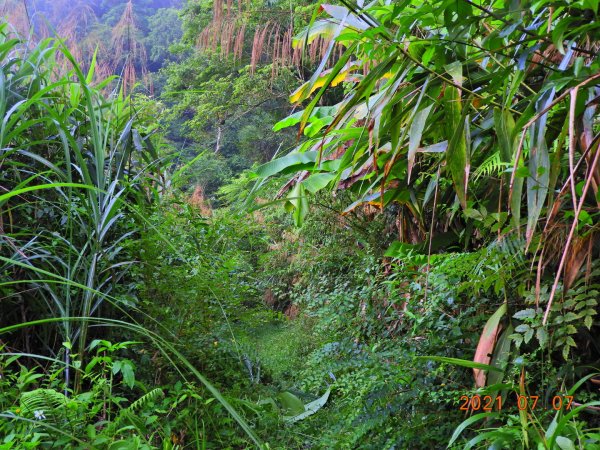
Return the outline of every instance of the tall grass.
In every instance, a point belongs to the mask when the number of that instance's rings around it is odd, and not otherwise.
[[[137,325],[102,317],[117,313],[126,317],[131,305],[126,302],[128,269],[137,261],[126,245],[138,232],[143,212],[158,194],[161,162],[152,144],[152,137],[142,134],[143,116],[133,110],[134,102],[120,91],[102,94],[111,78],[93,86],[95,58],[86,74],[60,40],[46,40],[36,45],[9,38],[6,24],[0,24],[0,294],[5,300],[0,305],[0,339],[10,333],[10,344],[29,354],[38,349],[64,362],[65,392],[80,390],[79,372],[73,374],[70,349],[76,350],[78,360],[84,361],[90,325],[94,320],[142,332]],[[181,365],[194,374],[225,407],[255,443],[260,444],[251,429],[213,386],[165,339],[152,338],[177,366]],[[60,74],[57,57],[69,60],[72,69],[66,74]]]

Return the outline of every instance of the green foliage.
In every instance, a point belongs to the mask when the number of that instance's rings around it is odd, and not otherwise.
[[[148,56],[151,63],[159,66],[164,64],[173,57],[169,50],[170,46],[178,42],[182,36],[181,21],[179,17],[178,10],[173,8],[162,8],[157,10],[153,15],[147,18],[148,33],[145,38],[146,44],[149,49]],[[151,66],[150,69],[156,68]]]
[[[230,162],[220,154],[215,154],[210,150],[198,153],[185,169],[184,173],[175,180],[175,187],[183,189],[190,189],[193,193],[193,188],[200,187],[204,195],[212,200],[214,195],[219,188],[231,178],[232,174],[232,170],[228,163]],[[193,148],[188,148],[187,152],[193,152]]]
[[[287,102],[290,87],[296,80],[294,68],[279,64],[271,59],[263,58],[256,68],[249,54],[254,46],[253,35],[268,23],[274,27],[287,27],[289,23],[289,5],[284,2],[241,2],[235,5],[233,12],[227,8],[228,26],[236,26],[235,32],[228,41],[231,48],[233,40],[241,39],[242,56],[233,57],[230,49],[214,48],[204,49],[199,45],[198,36],[209,27],[218,9],[223,7],[224,3],[195,0],[188,2],[182,11],[183,35],[180,43],[172,48],[181,59],[165,68],[161,74],[167,80],[161,97],[171,106],[169,117],[172,127],[169,137],[184,147],[184,157],[189,160],[198,155],[198,147],[220,156],[211,158],[224,163],[222,171],[237,175],[243,170],[248,169],[256,162],[263,163],[269,160],[280,151],[288,149],[294,144],[292,132],[276,134],[272,131],[272,125],[286,115],[290,108]],[[227,29],[220,25],[214,30],[215,40]],[[227,184],[225,180],[215,180],[215,188]],[[205,191],[211,195],[217,190],[211,187]],[[237,27],[243,28],[243,33]]]
[[[139,119],[131,110],[132,103],[119,96],[105,98],[98,88],[91,86],[92,70],[85,76],[75,62],[70,77],[51,82],[54,59],[57,53],[72,59],[68,51],[51,42],[45,42],[28,52],[15,41],[7,41],[5,35],[1,95],[5,100],[2,110],[6,125],[0,138],[2,142],[3,182],[9,192],[2,200],[3,209],[8,212],[8,232],[3,236],[2,271],[11,273],[9,280],[37,286],[18,295],[33,305],[30,320],[49,313],[55,317],[89,317],[101,308],[104,301],[112,302],[118,308],[127,303],[128,293],[126,269],[132,262],[123,241],[136,232],[135,214],[127,217],[125,212],[149,204],[157,191],[149,182],[151,173],[160,176],[159,161],[150,136],[144,135],[136,125]],[[59,331],[61,341],[78,342],[79,352],[83,354],[88,328],[85,322],[76,327],[66,319]],[[6,59],[9,51],[25,53],[19,58]],[[40,133],[49,133],[52,137],[44,141]]]
[[[166,69],[167,82],[163,96],[172,105],[171,118],[175,125],[181,127],[180,134],[195,141],[232,160],[230,164],[236,171],[249,168],[252,162],[257,161],[262,162],[272,157],[280,146],[287,148],[291,144],[289,136],[276,136],[271,130],[271,124],[283,117],[287,108],[285,101],[287,93],[285,87],[292,79],[289,72],[281,74],[273,86],[269,67],[260,70],[252,76],[249,67],[236,67],[233,63],[209,55],[195,54],[177,64],[170,65]],[[243,164],[237,163],[232,159],[237,155],[242,158]]]
[[[599,270],[597,262],[598,144],[595,4],[564,5],[530,2],[517,12],[507,2],[484,6],[469,2],[380,2],[362,6],[249,1],[244,4],[190,0],[179,15],[170,1],[140,1],[131,17],[131,4],[113,0],[92,5],[101,21],[88,28],[77,21],[74,31],[89,43],[108,39],[109,25],[134,20],[157,71],[164,60],[162,100],[108,91],[113,80],[100,80],[101,62],[89,58],[87,73],[59,41],[22,43],[0,29],[0,244],[0,448],[97,448],[120,449],[242,448],[599,448],[597,422],[600,349],[595,339]],[[461,399],[478,395],[503,400],[503,410],[461,412]],[[310,24],[291,41],[306,57],[274,56],[283,29],[303,27]],[[539,409],[519,410],[511,399],[539,397]],[[572,397],[572,408],[551,409],[555,401]],[[288,98],[303,107],[289,115]],[[132,47],[116,59],[131,62]],[[272,30],[263,44],[255,35]],[[120,24],[121,38],[133,30]],[[229,49],[234,29],[237,51]],[[208,31],[219,37],[206,45]],[[317,54],[324,60],[311,68]]]
[[[198,425],[221,411],[213,404],[214,398],[203,396],[200,390],[192,384],[183,385],[179,382],[163,388],[156,388],[132,397],[121,390],[114,376],[114,366],[125,361],[112,352],[110,357],[102,357],[100,363],[87,369],[84,379],[91,381],[90,390],[68,397],[57,391],[56,374],[45,376],[28,370],[22,365],[19,379],[11,373],[2,379],[3,395],[0,401],[2,409],[0,427],[3,437],[3,444],[9,448],[27,448],[39,446],[43,448],[109,448],[158,449],[171,448],[172,444],[184,442],[185,430],[195,429],[197,442],[211,440],[199,430]],[[31,381],[25,384],[20,381],[26,373],[28,378],[49,387],[29,390]],[[113,345],[104,341],[114,349],[128,347],[127,343]],[[138,387],[146,388],[138,383]]]
[[[110,354],[129,346],[128,341],[113,345],[106,339],[88,340],[97,333],[110,334],[111,327],[119,328],[121,337],[128,332],[142,333],[151,347],[165,358],[174,374],[183,375],[183,368],[208,391],[211,397],[243,428],[254,445],[261,443],[247,423],[213,385],[170,343],[159,335],[132,322],[135,313],[145,317],[138,309],[138,288],[132,274],[140,249],[137,240],[151,223],[146,217],[166,189],[161,157],[154,146],[151,132],[157,128],[145,106],[161,109],[146,99],[125,98],[116,92],[106,96],[101,92],[110,80],[92,86],[94,66],[86,75],[61,42],[46,41],[31,49],[16,39],[8,39],[2,24],[0,64],[0,114],[5,119],[0,130],[2,183],[7,192],[0,196],[1,222],[8,229],[2,236],[0,263],[2,293],[12,300],[2,305],[0,334],[22,349],[16,354],[51,363],[46,374],[34,373],[23,364],[18,377],[10,372],[1,378],[16,381],[17,392],[12,388],[2,400],[8,408],[20,397],[22,410],[34,408],[35,419],[14,417],[14,412],[1,414],[8,445],[68,445],[121,447],[127,443],[127,448],[153,448],[154,443],[170,440],[148,415],[141,423],[132,411],[149,402],[149,396],[118,415],[134,389],[151,390],[136,378],[137,365],[132,358],[115,358]],[[62,77],[55,74],[57,56],[66,58],[72,65],[71,73]],[[183,255],[153,227],[174,258]],[[229,423],[222,433],[243,442]],[[14,305],[21,304],[21,314],[15,318]],[[211,293],[217,290],[220,281],[212,279],[215,289],[205,288]],[[77,420],[66,413],[76,409]],[[47,386],[37,387],[44,376]],[[123,419],[136,423],[120,426]],[[61,400],[67,409],[58,408]]]
[[[543,324],[544,313],[543,306],[547,304],[549,295],[549,285],[542,285],[538,293],[533,289],[525,295],[525,303],[526,308],[516,312],[513,317],[519,321],[511,337],[518,347],[529,344],[535,336],[538,345],[533,347],[546,351],[551,355],[555,352],[561,354],[566,362],[578,358],[570,353],[577,347],[576,339],[584,327],[590,330],[594,324],[596,313],[598,287],[597,283],[588,283],[582,278],[565,296],[563,302],[553,305],[550,311],[549,324]],[[598,272],[597,268],[590,273],[591,279],[596,279]]]
[[[304,225],[317,190],[351,191],[344,213],[399,205],[399,240],[385,254],[399,259],[398,270],[384,281],[391,291],[380,293],[377,279],[372,284],[351,282],[350,286],[363,286],[362,323],[358,324],[353,291],[335,292],[339,278],[327,280],[323,304],[316,306],[334,330],[348,324],[357,343],[384,335],[399,337],[406,353],[435,355],[435,361],[472,366],[490,360],[505,372],[489,378],[518,385],[522,395],[524,377],[535,390],[559,389],[562,376],[572,377],[573,368],[586,362],[597,364],[598,355],[590,333],[597,313],[595,294],[597,281],[592,262],[598,250],[598,239],[590,234],[596,223],[589,212],[596,210],[598,157],[591,161],[588,155],[598,146],[590,138],[597,133],[596,108],[582,99],[597,97],[597,37],[590,34],[589,20],[598,13],[594,4],[589,17],[570,32],[567,45],[562,31],[572,24],[571,8],[552,9],[545,2],[530,2],[518,13],[505,1],[486,7],[469,2],[413,2],[365,5],[343,0],[343,6],[322,5],[295,45],[319,36],[337,40],[344,53],[326,52],[319,67],[290,97],[291,102],[305,107],[277,124],[276,129],[299,124],[299,134],[307,136],[293,151],[253,170],[257,178],[293,173],[278,195],[289,192],[285,207],[298,227]],[[444,392],[429,387],[428,398],[441,409],[465,392],[466,379],[453,374]],[[515,430],[504,430],[495,436],[482,434],[469,444],[502,445]],[[344,99],[328,102],[323,95],[344,81]],[[506,309],[509,315],[497,314],[487,336],[481,335],[485,316]],[[557,444],[567,449],[585,445],[570,435]],[[595,349],[572,356],[579,339]],[[315,118],[324,104],[333,109],[324,121]],[[532,442],[524,431],[518,445],[528,449]],[[525,431],[527,414],[522,412],[516,417]],[[469,426],[490,415],[481,414],[464,423]],[[547,436],[550,448],[557,436],[552,429]],[[342,319],[332,319],[331,303]],[[322,20],[317,15],[322,8],[330,18]],[[479,341],[474,363],[471,349]],[[510,424],[512,417],[495,414]],[[546,23],[544,30],[532,24]]]

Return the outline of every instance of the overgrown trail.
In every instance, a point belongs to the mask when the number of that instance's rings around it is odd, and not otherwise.
[[[598,0],[497,0],[486,5],[468,0],[402,0],[391,2],[256,0],[6,0],[0,3],[0,450],[45,449],[170,450],[199,449],[600,449],[600,343],[598,339],[600,176],[600,12]]]

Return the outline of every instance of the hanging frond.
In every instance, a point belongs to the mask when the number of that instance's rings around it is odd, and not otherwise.
[[[256,29],[255,34],[253,41],[251,60],[250,67],[250,71],[252,74],[254,73],[263,53],[263,48],[265,43],[265,39],[268,31],[271,26],[271,23],[267,22],[263,29],[259,28]]]
[[[119,21],[112,30],[112,46],[114,67],[122,66],[122,76],[123,90],[125,95],[131,92],[138,78],[137,72],[139,71],[142,78],[147,74],[147,56],[145,47],[139,38],[140,34],[135,21],[133,5],[132,1],[129,0]]]
[[[62,39],[72,56],[81,63],[84,68],[89,68],[93,56],[96,50],[100,48],[104,50],[103,41],[90,39],[90,34],[92,27],[98,23],[98,19],[92,7],[82,2],[78,2],[75,6],[58,25],[57,32]],[[62,68],[63,73],[67,72],[69,66],[69,62],[62,54],[58,56],[58,63]]]
[[[233,53],[234,57],[234,60],[241,60],[243,52],[246,26],[245,22],[237,33],[234,45],[234,49]]]
[[[276,20],[268,20],[263,24],[257,25],[254,29],[249,58],[251,73],[255,73],[257,66],[262,62],[272,62],[272,79],[276,76],[281,68],[287,66],[300,67],[303,63],[314,64],[322,58],[328,50],[331,40],[328,36],[322,37],[318,29],[309,39],[307,49],[303,49],[304,42],[297,42],[294,36],[293,24],[285,25]],[[243,58],[248,20],[245,16],[252,13],[250,1],[238,0],[236,7],[233,0],[218,0],[213,3],[212,20],[201,30],[196,39],[196,47],[200,52],[217,53],[222,57],[233,56],[233,61],[241,61]],[[343,46],[337,44],[336,51],[328,64],[328,67],[340,57],[343,51]],[[307,58],[303,62],[303,53]],[[283,13],[284,11],[273,11]]]

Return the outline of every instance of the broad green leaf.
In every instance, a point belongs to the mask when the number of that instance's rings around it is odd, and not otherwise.
[[[314,72],[308,82],[303,85],[290,96],[290,101],[293,103],[301,101],[307,98],[314,91],[313,86],[316,82],[322,86],[319,92],[311,102],[305,111],[301,121],[301,129],[304,127],[319,99],[323,94],[325,89],[335,80],[339,83],[345,78],[346,74],[344,73],[342,78],[338,78],[339,72],[350,71],[354,63],[349,61],[351,57],[353,48],[358,44],[356,43],[352,44],[338,60],[332,69],[327,70],[327,76],[325,76],[325,67],[334,48],[336,39],[344,28],[343,25],[335,24],[335,29],[330,37],[330,41],[319,65]],[[315,14],[308,29],[314,28],[313,25]],[[309,34],[304,37],[305,42],[309,42]],[[315,9],[316,14],[319,9]]]
[[[321,4],[321,6],[330,16],[334,18],[340,22],[344,21],[344,23],[351,27],[364,31],[371,27],[369,24],[360,18],[351,13],[348,9],[342,6],[333,5],[327,4]]]
[[[325,117],[317,120],[309,121],[310,123],[304,130],[304,134],[309,138],[313,137],[320,132],[322,128],[332,123],[334,117],[330,116],[329,117]]]
[[[445,66],[446,71],[451,77],[454,83],[458,85],[463,85],[463,74],[462,65],[460,61],[456,61],[452,63]]]
[[[129,439],[127,440],[120,440],[112,443],[108,448],[108,450],[138,450],[140,449],[139,444],[135,439]]]
[[[473,448],[482,448],[476,445],[482,442],[491,442],[491,446],[487,447],[490,450],[498,450],[503,448],[506,442],[515,442],[519,439],[517,431],[509,428],[507,432],[500,428],[485,432],[478,431],[477,435],[469,441],[468,441],[463,450],[469,450]]]
[[[521,213],[522,193],[525,179],[522,177],[516,177],[513,184],[512,189],[512,193],[511,200],[510,209],[512,213],[512,219],[513,225],[515,229],[519,230],[521,218]]]
[[[426,147],[419,147],[417,150],[418,153],[442,153],[447,151],[448,147],[448,141],[443,141],[438,143],[430,145]]]
[[[502,162],[508,163],[513,160],[516,148],[515,123],[511,113],[505,109],[494,108],[494,122],[496,134],[498,141],[501,158]]]
[[[512,316],[515,318],[521,320],[528,318],[529,319],[533,319],[536,315],[536,311],[532,308],[528,308],[517,312]]]
[[[364,77],[353,93],[340,107],[334,121],[329,128],[333,128],[350,112],[359,104],[364,101],[368,102],[371,95],[383,77],[397,64],[398,56],[397,52],[391,52],[389,56],[370,70],[366,77]],[[323,88],[319,93],[320,95],[312,100],[311,105],[315,106],[318,99],[324,92]],[[347,50],[346,55],[354,48],[352,47]]]
[[[277,131],[300,123],[304,110],[301,110],[283,119],[275,124],[272,131]],[[334,115],[337,108],[336,106],[329,106],[327,107],[318,107],[314,108],[312,113],[308,120],[309,123],[312,123],[313,121]]]
[[[305,411],[297,415],[293,416],[284,417],[284,420],[289,423],[293,423],[303,419],[309,416],[314,414],[325,405],[329,397],[330,393],[330,389],[328,389],[323,396],[305,405]]]
[[[576,450],[576,448],[573,441],[563,436],[560,436],[556,437],[556,443],[561,450]]]
[[[318,151],[308,151],[310,152],[299,153],[295,152],[268,162],[258,167],[255,171],[255,175],[261,177],[268,177],[277,174],[290,167],[296,165],[312,163],[316,162]]]
[[[494,349],[493,355],[490,362],[490,365],[499,369],[503,372],[490,371],[487,375],[486,385],[489,387],[502,382],[504,371],[511,355],[510,351],[511,343],[510,335],[514,332],[513,327],[510,323],[506,330],[504,330],[498,339]]]
[[[468,218],[480,221],[484,220],[485,217],[481,214],[481,212],[476,209],[472,208],[466,208],[463,212],[464,215]]]
[[[359,68],[360,66],[354,62],[348,62],[341,70],[337,71],[330,69],[323,72],[317,78],[312,78],[297,89],[290,95],[289,99],[291,103],[297,103],[306,99],[315,91],[326,85],[333,87],[337,86],[345,80],[349,73]]]
[[[308,212],[309,207],[308,200],[305,193],[305,189],[302,183],[296,183],[294,187],[287,196],[285,207],[287,211],[292,213],[295,225],[298,227],[302,226],[304,218]]]
[[[531,241],[545,202],[547,196],[550,170],[549,154],[546,142],[546,125],[548,114],[546,113],[541,116],[530,128],[530,134],[529,169],[530,175],[527,179],[527,201],[528,211],[526,237],[528,246]],[[551,89],[539,100],[536,106],[538,111],[543,111],[548,107],[554,98],[554,89]]]
[[[536,329],[536,337],[539,343],[540,347],[545,348],[546,344],[548,343],[549,337],[548,333],[544,327],[540,327]]]
[[[336,33],[339,27],[339,24],[330,20],[320,20],[315,22],[312,26],[306,28],[293,38],[293,48],[301,48],[306,44],[304,43],[310,44],[318,37],[322,36],[330,40]]]
[[[299,398],[293,394],[286,391],[279,394],[278,398],[282,406],[283,410],[286,415],[297,415],[303,413],[305,409],[303,402]]]
[[[121,369],[121,375],[122,373],[124,383],[131,389],[135,386],[135,375],[132,362],[130,361],[123,361]]]
[[[485,419],[490,419],[498,417],[501,414],[497,413],[489,412],[491,413],[480,413],[472,416],[465,420],[457,427],[452,435],[448,444],[448,448],[450,448],[466,428],[470,426],[478,421]]]
[[[312,175],[308,178],[302,182],[306,190],[314,194],[328,185],[332,180],[336,178],[335,174],[327,173],[318,173]]]
[[[597,407],[600,405],[600,401],[592,401],[573,408],[561,417],[558,415],[562,412],[558,412],[553,422],[556,421],[556,426],[551,426],[546,433],[546,437],[548,441],[548,448],[555,448],[554,445],[561,436],[566,433],[566,429],[574,418],[585,409],[589,407]],[[550,428],[552,428],[552,432],[550,433]]]
[[[565,49],[563,45],[564,37],[565,32],[569,29],[573,21],[578,20],[574,17],[565,17],[560,20],[555,24],[552,30],[552,40],[558,51],[563,55],[565,54]]]
[[[414,254],[424,252],[425,248],[423,244],[412,244],[406,243],[399,241],[394,241],[385,252],[384,256],[388,257],[397,258],[402,258],[410,254],[410,255],[414,257]]]

